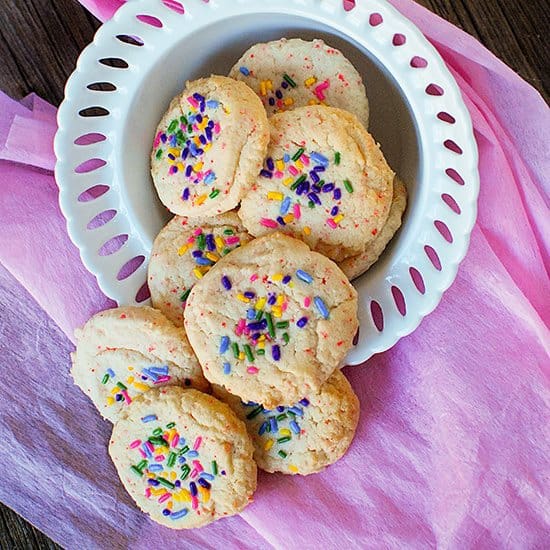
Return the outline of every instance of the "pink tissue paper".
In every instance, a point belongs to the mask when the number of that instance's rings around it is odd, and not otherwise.
[[[392,0],[392,4],[413,21],[437,48],[458,81],[473,120],[480,156],[481,189],[478,221],[472,234],[471,245],[455,282],[438,307],[414,333],[364,365],[344,370],[361,400],[361,418],[357,435],[346,457],[320,474],[304,478],[261,474],[254,502],[240,515],[185,534],[159,527],[138,511],[121,486],[106,450],[110,429],[68,376],[72,331],[96,311],[115,305],[99,291],[94,277],[87,272],[69,238],[57,201],[52,140],[56,128],[55,108],[33,95],[18,103],[0,93],[0,281],[2,296],[0,327],[4,375],[1,379],[0,463],[4,466],[0,499],[65,547],[202,548],[328,548],[539,548],[548,547],[550,528],[549,480],[550,476],[549,353],[550,285],[548,275],[550,224],[548,193],[550,119],[548,109],[539,94],[468,35],[409,0]],[[100,19],[110,18],[121,2],[115,0],[81,1]]]

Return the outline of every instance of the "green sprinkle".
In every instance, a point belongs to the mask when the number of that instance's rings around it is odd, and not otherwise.
[[[311,208],[315,208],[315,204],[314,202],[310,200],[308,203],[308,207]]]
[[[198,236],[197,240],[198,242],[198,246],[200,250],[204,250],[206,246],[206,238],[204,234],[202,233]]]
[[[187,125],[188,124],[188,120],[187,119],[183,114],[180,118],[180,123],[184,125]]]
[[[181,146],[185,143],[186,139],[186,138],[182,131],[181,130],[178,130],[177,134],[176,132],[176,138],[177,144]]]
[[[272,317],[270,313],[266,313],[266,317],[269,335],[273,338],[275,337],[275,329],[273,323]]]
[[[176,486],[173,483],[166,479],[162,477],[158,477],[156,478],[159,483],[160,484],[167,488],[172,489]]]
[[[285,344],[286,346],[289,342],[290,337],[289,337],[288,333],[283,333],[282,337]]]
[[[289,321],[279,321],[281,322],[277,322],[275,326],[279,329],[284,329],[289,327]]]
[[[140,477],[144,476],[143,475],[143,472],[138,468],[136,466],[132,465],[131,467],[130,465],[130,469]]]
[[[185,302],[189,295],[191,291],[191,287],[181,294],[180,299],[181,302]]]
[[[157,437],[150,437],[148,440],[150,443],[155,444],[159,446],[164,446],[168,447],[168,442],[163,438],[159,436],[155,436]]]
[[[277,421],[281,421],[287,418],[287,417],[286,413],[283,413],[281,414],[276,417]]]
[[[296,190],[299,185],[306,180],[306,175],[302,173],[290,187],[291,190]]]
[[[122,390],[127,390],[127,387],[121,382],[117,382],[116,386]]]
[[[263,410],[263,406],[261,405],[259,405],[246,415],[246,419],[250,420],[251,419],[252,419],[262,412]]]
[[[188,452],[189,450],[189,446],[186,445],[181,449],[178,452],[178,456],[180,456]]]
[[[264,356],[265,354],[265,349],[260,349],[256,350],[257,355]]]
[[[284,80],[293,88],[297,87],[295,82],[289,75],[285,73],[283,77]]]
[[[109,378],[109,374],[106,373],[103,377],[101,382],[102,384],[106,384],[108,381],[110,377]]]
[[[233,230],[228,228],[229,229],[224,229],[223,234],[228,235],[233,235],[234,233],[234,231]]]
[[[278,453],[278,454],[281,458],[285,458],[287,457],[287,453],[285,451],[281,450]]]
[[[190,123],[187,127],[187,131],[190,135],[192,133],[193,129],[192,125]]]
[[[156,155],[155,155],[157,160],[161,160],[159,159],[161,158],[163,153],[162,149],[159,148],[156,153]]]
[[[213,475],[217,475],[218,473],[218,468],[217,463],[215,460],[211,462],[212,471]]]
[[[281,444],[284,443],[285,443],[291,440],[291,437],[289,436],[285,436],[277,439],[277,443]]]
[[[268,423],[266,428],[266,432],[269,433],[271,432],[271,427],[270,423]]]
[[[153,435],[158,436],[162,434],[163,432],[162,428],[158,427],[160,428],[156,428],[153,432]]]
[[[247,358],[250,362],[252,362],[254,361],[254,357],[251,349],[249,345],[248,344],[244,344],[244,348],[245,354]]]
[[[335,158],[334,159],[335,165],[339,165],[340,164],[341,156],[340,152],[336,152],[335,154]]]
[[[175,427],[175,422],[171,422],[166,425],[167,430],[168,429],[172,429],[171,428]]]
[[[174,466],[177,457],[176,453],[172,452],[170,452],[167,461],[167,466],[170,467]]]
[[[262,319],[264,312],[263,310],[259,310],[256,314],[255,319],[256,320],[258,321]]]
[[[227,248],[225,248],[224,250],[223,248],[222,255],[227,255],[230,251],[231,253],[231,249]]]
[[[213,189],[213,191],[209,194],[209,198],[212,199],[219,195],[220,191],[217,189]]]
[[[234,356],[234,357],[238,359],[240,354],[238,343],[234,342],[232,344],[232,348]]]
[[[174,119],[170,124],[167,129],[168,134],[169,133],[173,133],[176,129],[178,125],[178,120],[176,119]]]
[[[295,418],[296,416],[296,414],[295,413],[291,411],[287,411],[287,413],[291,418]]]
[[[346,189],[349,193],[353,193],[353,187],[350,181],[346,179],[345,181],[344,179],[344,185]]]
[[[181,480],[185,480],[188,476],[191,470],[189,466],[186,464],[185,463],[182,467],[182,473],[180,477]]]
[[[304,152],[305,149],[303,148],[299,148],[296,152],[292,157],[293,162],[294,161],[297,161],[301,156]]]
[[[148,462],[146,459],[142,459],[137,465],[137,467],[140,471],[141,470],[147,466]]]

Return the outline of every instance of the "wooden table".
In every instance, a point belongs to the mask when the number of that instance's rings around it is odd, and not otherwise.
[[[62,99],[65,82],[74,68],[79,53],[91,40],[100,23],[74,0],[56,0],[49,2],[42,0],[5,0],[0,10],[0,89],[18,99],[33,91],[57,106]],[[473,35],[541,92],[548,101],[550,90],[550,55],[544,48],[545,34],[550,27],[550,13],[547,0],[429,0],[418,0],[421,4]],[[37,548],[60,548],[55,543],[5,506],[0,505],[0,548],[20,549]]]

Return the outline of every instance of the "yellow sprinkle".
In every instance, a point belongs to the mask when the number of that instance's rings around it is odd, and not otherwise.
[[[205,151],[208,151],[212,146],[212,142],[209,142],[208,144],[203,147],[204,152]]]
[[[178,170],[182,172],[184,171],[184,167],[183,163],[179,162],[177,164]]]
[[[344,218],[344,216],[343,214],[339,214],[333,218],[334,222],[337,224],[341,222]]]
[[[199,205],[203,204],[207,197],[207,194],[203,194],[196,198],[195,203],[197,205]]]
[[[189,249],[191,245],[189,244],[185,244],[178,249],[178,255],[181,256],[185,254]]]
[[[203,167],[203,162],[199,162],[193,167],[193,171],[195,172],[199,172]]]
[[[171,500],[166,504],[166,508],[170,510],[172,510],[173,506],[173,504]],[[174,474],[176,473],[174,472],[173,472]]]
[[[169,164],[171,165],[175,165],[178,163],[174,160],[170,159],[168,159]]]
[[[311,228],[309,226],[305,226],[303,229],[303,233],[306,235],[310,235],[311,233]]]
[[[236,297],[237,297],[237,299],[245,303],[249,303],[250,301],[250,299],[245,296],[244,295],[239,293]]]
[[[113,405],[115,401],[113,397],[109,396],[107,398],[107,405],[109,406]]]
[[[216,237],[215,238],[215,243],[218,250],[223,250],[224,246],[224,242],[222,238],[218,236]]]
[[[147,385],[140,382],[134,382],[134,384],[133,384],[135,388],[142,392],[145,392],[149,390],[150,389]]]
[[[230,114],[230,110],[229,107],[225,106],[224,105],[224,110],[226,114]]]
[[[262,343],[263,342],[267,339],[266,338],[265,334],[263,334],[258,338],[258,342]]]
[[[271,312],[274,317],[279,318],[282,316],[282,310],[280,306],[272,306]]]
[[[310,87],[311,86],[317,82],[317,80],[314,76],[307,78],[304,82],[304,83],[306,87]]]
[[[111,391],[110,393],[113,395],[116,395],[120,390],[119,388],[115,386]]]
[[[198,486],[199,493],[201,497],[201,502],[205,503],[209,502],[210,498],[210,491],[205,488],[201,486]]]
[[[308,105],[316,105],[317,103],[317,101],[313,99],[311,99],[308,101]]]
[[[195,144],[200,147],[202,145],[198,136],[195,136],[193,140],[194,140]]]
[[[258,341],[257,346],[258,349],[265,349],[265,342],[263,341]]]
[[[263,96],[267,96],[266,85],[265,81],[261,81],[260,84],[260,94]]]
[[[177,477],[177,473],[175,471],[171,471],[170,474],[170,478],[171,480],[175,480]]]
[[[268,90],[272,90],[273,89],[273,85],[271,80],[267,80],[266,82],[266,86]]]
[[[191,501],[191,497],[190,493],[187,489],[183,489],[179,491],[172,494],[172,498],[177,502],[189,502]]]
[[[134,377],[130,375],[130,376],[126,377],[128,378],[126,379],[128,384],[129,384],[133,383],[134,379]]]
[[[288,186],[293,182],[293,178],[292,177],[288,177],[283,180],[283,184],[286,186]]]
[[[130,371],[133,371],[134,369],[134,367],[133,366],[129,366],[126,368]]]
[[[294,221],[294,216],[291,212],[283,217],[283,221],[287,224],[288,224]]]
[[[280,430],[280,434],[283,436],[291,436],[291,433],[289,429],[288,429],[285,428]]]
[[[298,170],[303,170],[304,165],[303,164],[300,160],[297,160],[295,163],[296,168],[300,169]]]
[[[284,100],[284,104],[287,106],[293,105],[294,103],[294,102],[293,98],[289,97]]]
[[[161,488],[157,489],[151,488],[151,494],[154,496],[160,496],[166,493],[168,491],[164,488]]]
[[[283,274],[279,273],[278,273],[276,274],[275,274],[271,277],[272,281],[277,282],[282,281],[283,277]]]
[[[215,254],[211,252],[209,252],[205,254],[206,258],[214,262],[217,262],[219,259],[219,257]]]
[[[197,279],[202,279],[203,275],[203,274],[199,268],[197,267],[193,269],[193,273]]]
[[[294,465],[289,465],[289,469],[292,473],[296,473],[298,472],[298,468]]]
[[[169,147],[168,152],[177,157],[180,156],[182,150],[174,148],[170,148]]]
[[[284,300],[284,296],[280,295],[279,295],[276,300],[276,305],[278,305],[279,306],[283,304]]]
[[[264,297],[262,297],[256,302],[255,309],[258,311],[263,309],[266,303],[266,298]]]
[[[276,161],[276,168],[281,171],[284,169],[285,165],[284,161],[281,159],[280,159]]]
[[[270,440],[267,440],[264,446],[264,450],[267,451],[269,451],[273,445],[274,444],[274,440],[272,439],[268,439]]]
[[[282,193],[270,191],[270,192],[267,193],[267,196],[268,200],[273,200],[282,201],[284,197]]]
[[[239,355],[239,360],[242,360],[240,361],[244,360],[245,356],[244,352],[240,352]]]

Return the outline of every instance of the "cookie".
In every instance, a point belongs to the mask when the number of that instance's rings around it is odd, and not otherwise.
[[[383,227],[391,205],[393,173],[375,141],[354,116],[345,111],[329,107],[314,106],[301,108],[275,115],[270,119],[271,138],[265,163],[255,183],[242,201],[239,215],[251,235],[258,236],[277,230],[284,232],[304,241],[313,249],[337,261],[361,253]]]
[[[192,286],[223,256],[251,239],[236,213],[232,211],[217,216],[196,218],[174,217],[159,233],[153,245],[148,271],[148,282],[153,306],[160,311],[177,326],[183,326],[183,310]]]
[[[72,363],[71,373],[76,384],[88,395],[104,418],[114,422],[129,404],[139,395],[155,387],[179,385],[208,391],[209,385],[202,373],[201,368],[189,344],[183,328],[177,328],[159,312],[149,307],[126,306],[100,312],[87,321],[83,328],[75,331],[76,351],[71,355]]]
[[[261,402],[270,409],[278,405],[291,405],[310,392],[315,392],[341,364],[350,348],[358,326],[357,311],[357,293],[337,265],[326,257],[312,251],[302,242],[280,233],[275,233],[256,239],[225,256],[194,286],[189,296],[184,314],[185,327],[191,344],[202,366],[207,380],[222,386],[245,401]]]
[[[320,39],[309,41],[285,38],[272,42],[256,44],[246,51],[230,71],[229,76],[241,80],[250,86],[260,97],[269,115],[307,105],[322,104],[344,109],[356,115],[363,125],[367,128],[369,119],[369,106],[364,84],[361,77],[355,68],[340,51],[326,44]]]
[[[201,216],[218,214],[235,208],[261,167],[269,137],[267,118],[260,100],[245,84],[223,76],[212,76],[187,83],[184,92],[172,100],[156,131],[151,158],[151,170],[154,183],[161,201],[173,213],[184,216]]]
[[[244,421],[254,445],[254,458],[259,468],[272,473],[276,472],[305,475],[321,471],[341,458],[347,450],[354,436],[359,417],[359,401],[348,381],[341,371],[336,370],[317,392],[311,393],[290,407],[280,406],[270,410],[254,402],[243,402],[219,386],[214,386],[214,394],[231,407],[240,419]]]
[[[251,501],[257,480],[257,469],[252,457],[253,447],[244,425],[227,405],[207,394],[172,386],[151,391],[138,397],[122,414],[114,426],[109,446],[109,452],[123,485],[142,511],[146,513],[156,522],[174,529],[185,529],[203,526],[220,518],[238,513]]]
[[[396,176],[394,180],[393,198],[388,218],[382,229],[370,243],[364,252],[356,256],[350,257],[339,263],[339,266],[351,281],[367,271],[378,259],[401,225],[404,212],[406,208],[407,200],[407,191],[405,186],[401,180]]]

